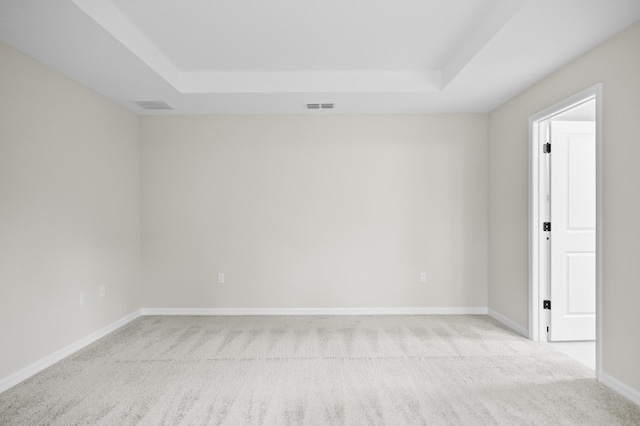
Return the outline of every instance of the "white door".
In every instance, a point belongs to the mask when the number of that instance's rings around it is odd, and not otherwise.
[[[596,216],[596,165],[595,122],[551,121],[551,128],[551,260],[551,310],[549,337],[551,341],[588,340],[595,340],[596,272],[595,240]]]

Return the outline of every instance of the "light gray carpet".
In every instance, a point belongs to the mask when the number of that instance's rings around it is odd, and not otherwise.
[[[540,424],[591,425],[640,424],[640,408],[596,382],[591,371],[547,345],[526,340],[485,316],[341,316],[333,317],[143,317],[0,395],[0,424],[5,425],[165,425],[429,425]]]

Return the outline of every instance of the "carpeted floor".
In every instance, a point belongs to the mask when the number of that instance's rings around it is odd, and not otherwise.
[[[640,423],[640,408],[594,380],[592,371],[545,344],[527,341],[486,316],[367,316],[291,317],[142,317],[0,395],[0,425],[177,425],[483,425],[487,424],[528,425],[627,425]]]

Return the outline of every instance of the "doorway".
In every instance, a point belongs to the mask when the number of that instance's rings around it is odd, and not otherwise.
[[[531,339],[550,342],[595,341],[595,369],[597,379],[600,374],[601,310],[600,298],[601,222],[601,85],[597,85],[552,106],[530,117],[529,122],[530,146],[530,230],[529,330]]]

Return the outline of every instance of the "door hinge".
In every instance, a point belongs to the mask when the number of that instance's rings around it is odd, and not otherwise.
[[[544,222],[543,225],[543,231],[547,231],[550,232],[551,230],[551,222]]]
[[[549,300],[544,300],[543,303],[543,309],[550,310],[551,310],[551,301]]]
[[[551,145],[550,143],[546,143],[544,144],[543,145],[543,153],[550,153],[551,151]]]

